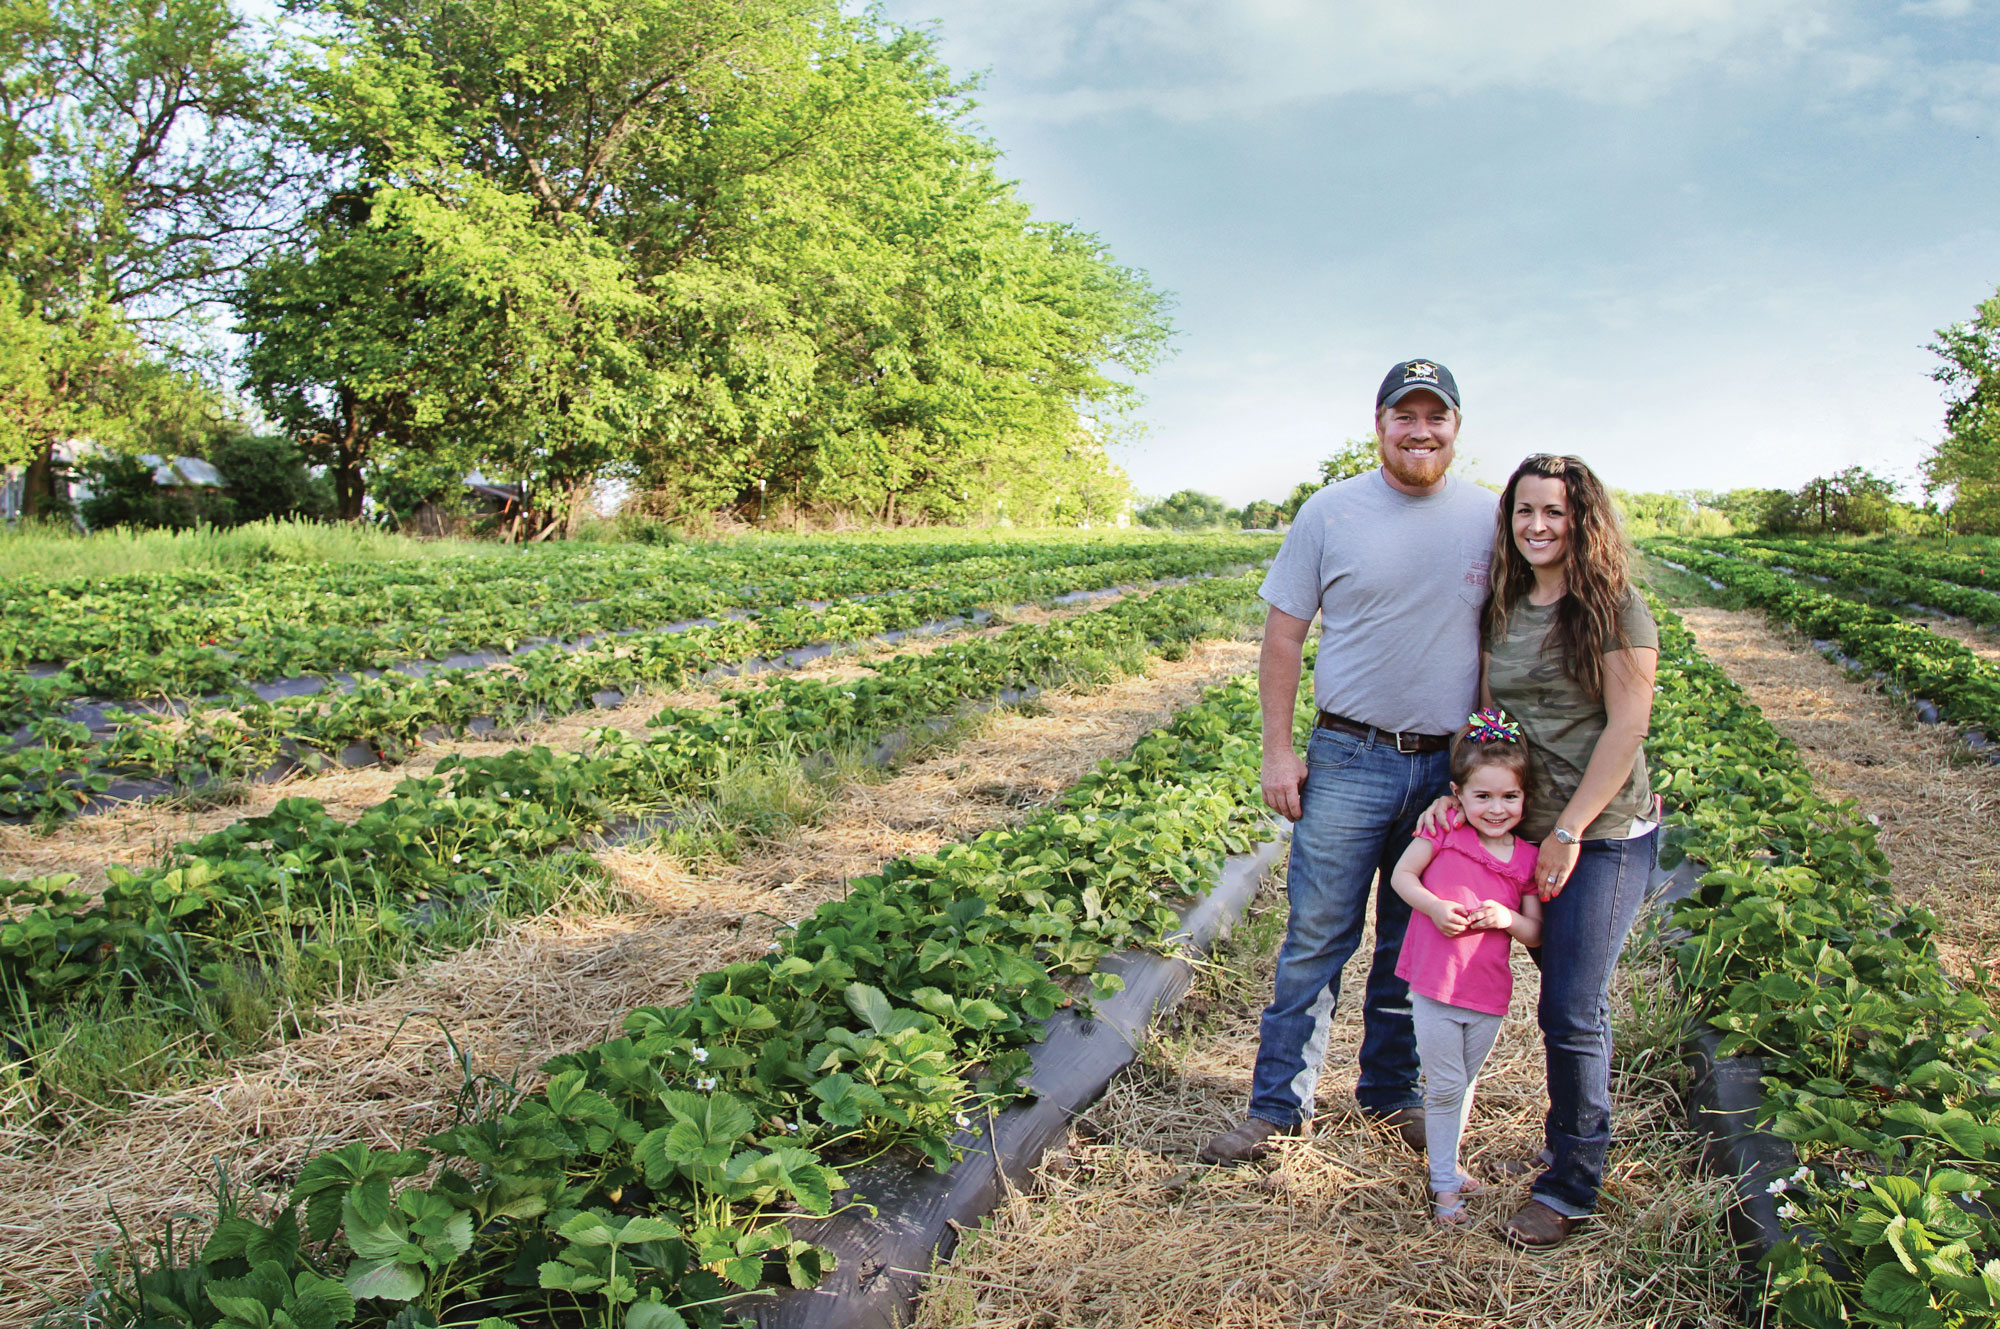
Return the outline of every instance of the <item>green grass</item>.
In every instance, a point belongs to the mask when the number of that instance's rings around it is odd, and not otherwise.
[[[445,554],[504,554],[508,547],[490,542],[418,539],[363,525],[274,520],[229,528],[202,527],[185,531],[116,529],[86,534],[63,522],[26,522],[0,527],[0,580],[49,581],[80,577],[104,578],[130,573],[184,569],[242,569],[270,563],[288,564],[373,562]]]
[[[1749,600],[1735,588],[1714,588],[1701,576],[1672,568],[1641,552],[1634,563],[1637,579],[1670,604],[1679,607],[1698,605],[1731,610],[1750,608]]]

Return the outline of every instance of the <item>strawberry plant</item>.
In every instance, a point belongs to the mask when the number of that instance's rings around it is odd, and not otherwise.
[[[201,1300],[238,1294],[247,1270],[262,1308],[314,1299],[330,1324],[587,1322],[641,1329],[722,1323],[726,1298],[770,1284],[811,1287],[827,1267],[805,1221],[833,1210],[847,1169],[890,1149],[948,1166],[970,1112],[1020,1097],[1021,1050],[1043,1016],[1080,997],[1055,976],[1059,954],[1072,968],[1126,941],[1156,944],[1175,924],[1160,897],[1209,879],[1225,854],[1269,833],[1258,790],[1257,697],[1246,680],[1211,691],[1122,762],[1105,762],[1041,818],[929,855],[895,862],[805,919],[761,961],[729,965],[697,981],[685,1005],[634,1010],[616,1039],[549,1062],[541,1090],[505,1100],[405,1150],[349,1145],[307,1163],[282,1209],[262,1223],[232,1215],[195,1260],[147,1269],[105,1301],[109,1323],[137,1322],[141,1306],[170,1323],[216,1324]]]
[[[1649,757],[1656,758],[1670,808],[1672,849],[1708,866],[1697,891],[1674,915],[1687,936],[1676,952],[1679,979],[1723,1037],[1721,1052],[1761,1055],[1766,1072],[1761,1124],[1793,1143],[1804,1165],[1791,1177],[1772,1180],[1792,1235],[1767,1261],[1779,1322],[1821,1329],[1853,1324],[1951,1326],[1991,1325],[2000,1314],[2000,1227],[1982,1196],[2000,1180],[2000,1022],[1985,997],[1952,984],[1939,960],[1928,911],[1896,902],[1874,827],[1851,803],[1820,799],[1798,755],[1715,666],[1700,656],[1684,626],[1661,609],[1661,662]]]

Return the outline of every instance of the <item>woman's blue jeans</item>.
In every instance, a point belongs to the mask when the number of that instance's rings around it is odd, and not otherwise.
[[[1538,1020],[1544,1035],[1549,1101],[1545,1138],[1554,1162],[1530,1188],[1534,1199],[1571,1218],[1592,1213],[1602,1182],[1611,1134],[1610,1068],[1612,1049],[1609,991],[1616,964],[1637,917],[1655,865],[1658,830],[1633,839],[1584,841],[1578,863],[1561,894],[1544,905]]]
[[[1420,1105],[1419,1066],[1407,984],[1394,973],[1411,910],[1389,885],[1389,874],[1411,840],[1417,816],[1449,786],[1447,753],[1398,753],[1393,744],[1315,728],[1307,750],[1308,775],[1290,850],[1287,884],[1290,912],[1286,937],[1279,955],[1273,999],[1262,1018],[1249,1115],[1288,1129],[1308,1119],[1326,1051],[1343,968],[1364,933],[1371,884],[1380,874],[1375,896],[1376,939],[1363,1004],[1364,1032],[1356,1097],[1364,1110],[1380,1115]]]

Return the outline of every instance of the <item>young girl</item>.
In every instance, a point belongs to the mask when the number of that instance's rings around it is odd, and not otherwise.
[[[1414,909],[1395,973],[1410,984],[1416,1037],[1426,1083],[1425,1103],[1431,1184],[1437,1219],[1450,1224],[1467,1221],[1462,1196],[1481,1188],[1458,1169],[1459,1142],[1470,1110],[1473,1084],[1492,1047],[1511,998],[1510,937],[1530,946],[1540,943],[1542,905],[1530,888],[1538,849],[1511,834],[1524,813],[1529,766],[1519,726],[1495,709],[1474,714],[1454,744],[1451,761],[1452,793],[1465,820],[1453,828],[1421,833],[1396,864],[1390,884]]]

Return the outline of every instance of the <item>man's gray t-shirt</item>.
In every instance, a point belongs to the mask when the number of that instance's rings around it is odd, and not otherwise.
[[[1302,505],[1260,590],[1273,607],[1301,619],[1322,618],[1322,634],[1313,684],[1318,708],[1387,730],[1446,735],[1460,727],[1476,705],[1480,612],[1486,598],[1498,496],[1451,476],[1441,491],[1421,498],[1403,494],[1378,469],[1323,488]]]

